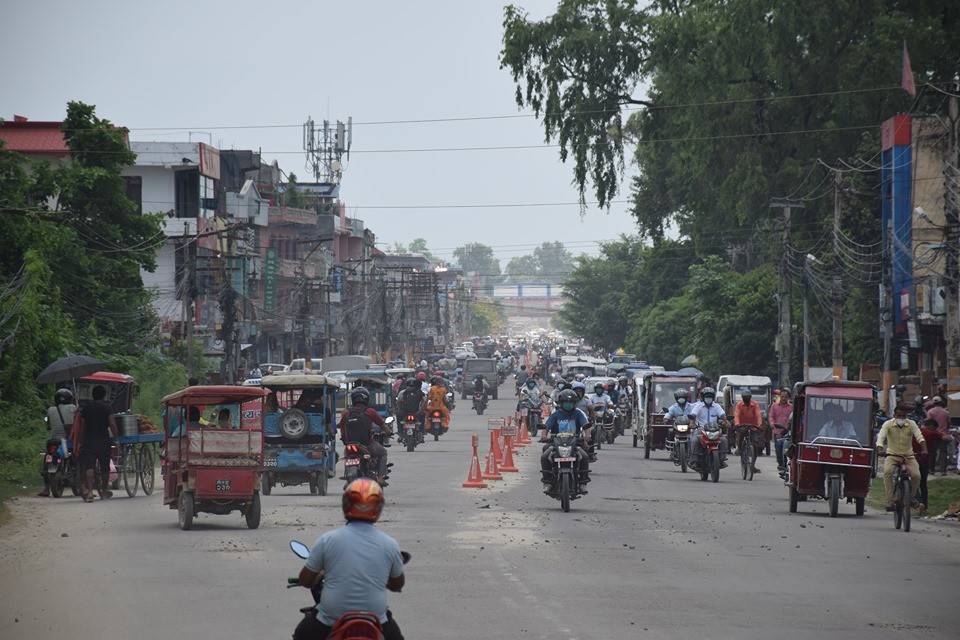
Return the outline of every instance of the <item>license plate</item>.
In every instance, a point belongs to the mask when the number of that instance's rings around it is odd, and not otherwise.
[[[278,460],[275,458],[267,458],[264,462],[264,466],[267,467],[277,467],[278,465]]]
[[[413,435],[414,431],[414,428],[412,427],[407,427],[406,431],[407,435]]]
[[[231,480],[227,479],[216,480],[215,489],[219,492],[226,492],[230,491],[231,487]]]
[[[576,461],[576,457],[555,457],[554,460],[556,462],[572,462]]]
[[[48,463],[53,461],[53,456],[49,454],[48,453],[45,457],[45,462],[49,462]]]
[[[347,458],[349,459],[345,459],[344,465],[348,467],[353,466],[357,466],[361,463],[359,458]]]

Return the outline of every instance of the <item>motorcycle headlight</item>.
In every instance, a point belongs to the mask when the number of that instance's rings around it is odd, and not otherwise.
[[[559,457],[570,457],[572,452],[572,446],[557,446]]]
[[[706,432],[707,436],[712,439],[715,439],[720,437],[720,431],[718,430],[710,430]]]
[[[685,423],[678,423],[676,426],[676,431],[679,433],[685,433],[689,431],[689,425]]]

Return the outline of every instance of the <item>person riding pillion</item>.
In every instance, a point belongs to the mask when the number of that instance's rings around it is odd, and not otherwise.
[[[446,404],[446,389],[439,378],[435,377],[431,380],[431,387],[428,395],[426,399],[426,411],[430,412],[437,411],[441,412],[441,425],[444,430],[448,429],[450,418],[450,414]]]
[[[377,424],[387,437],[393,436],[393,432],[376,410],[369,407],[370,393],[365,387],[355,387],[350,395],[352,406],[342,414],[338,427],[344,444],[353,443],[358,443],[364,446],[371,454],[377,458],[377,473],[381,486],[387,486],[386,479],[388,466],[386,449],[373,438],[372,424]]]
[[[587,415],[577,407],[578,398],[576,393],[572,390],[564,390],[558,397],[557,409],[549,416],[544,425],[548,436],[563,432],[567,432],[575,434],[577,438],[577,454],[578,482],[581,486],[580,493],[586,493],[582,486],[589,482],[589,456],[583,444],[583,429],[589,422]],[[548,481],[551,471],[551,463],[549,457],[550,450],[552,446],[547,438],[548,443],[544,446],[541,461],[543,488],[544,493],[551,491],[552,485]]]

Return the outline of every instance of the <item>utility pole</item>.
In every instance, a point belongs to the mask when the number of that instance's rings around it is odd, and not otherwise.
[[[792,249],[790,243],[791,219],[792,209],[797,208],[803,209],[806,205],[801,201],[782,199],[773,199],[770,204],[771,208],[782,208],[783,221],[782,226],[782,243],[783,251],[780,266],[779,315],[779,339],[778,360],[779,382],[781,387],[788,386],[791,381],[790,375],[792,354],[791,319],[791,291],[792,285],[788,267]]]
[[[841,206],[840,189],[842,177],[838,169],[835,173],[833,235],[833,275],[831,292],[833,317],[832,348],[832,358],[833,376],[839,379],[843,379],[843,324],[842,273],[842,265],[840,251],[840,236]]]
[[[195,244],[189,240],[189,223],[184,221],[184,261],[185,267],[183,301],[183,317],[185,325],[185,333],[188,377],[192,377],[195,373],[194,346],[194,301],[196,270],[195,257]]]
[[[891,370],[890,366],[891,344],[893,333],[893,324],[894,314],[892,286],[892,278],[893,234],[894,230],[892,217],[887,223],[886,234],[883,251],[883,265],[880,302],[880,311],[882,323],[883,343],[882,382],[881,386],[885,393],[889,386],[888,381]],[[886,407],[887,401],[885,397],[880,405],[892,415],[890,408]]]
[[[960,307],[958,296],[960,273],[958,266],[958,256],[960,237],[960,172],[957,167],[960,163],[960,151],[958,151],[958,123],[960,123],[960,108],[957,96],[953,95],[949,98],[948,109],[948,148],[945,160],[945,238],[946,246],[947,304],[945,324],[945,338],[947,350],[947,381],[949,392],[960,390]]]

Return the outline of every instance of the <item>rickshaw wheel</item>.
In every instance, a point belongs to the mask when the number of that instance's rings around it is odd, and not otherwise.
[[[269,472],[264,471],[261,475],[261,490],[264,495],[271,495],[272,486]]]
[[[865,509],[865,498],[859,497],[855,499],[856,513],[857,516],[863,516]]]
[[[80,496],[82,491],[81,489],[83,482],[83,473],[80,468],[80,465],[75,462],[73,458],[71,458],[71,462],[69,468],[69,475],[71,490],[74,496]]]
[[[195,513],[195,502],[193,493],[189,491],[181,491],[178,507],[178,519],[181,530],[191,530],[193,521]]]
[[[309,419],[307,415],[298,409],[290,408],[283,413],[278,423],[278,427],[282,434],[290,440],[296,441],[304,438],[307,434],[309,430]]]
[[[122,458],[123,468],[119,470],[122,477],[125,490],[129,497],[133,497],[137,494],[139,479],[137,473],[138,460],[137,459],[137,453],[133,445],[128,445],[124,447]]]
[[[789,509],[790,513],[796,513],[798,509],[798,498],[799,498],[797,490],[791,485],[788,489],[789,493],[789,502],[790,500]]]
[[[316,474],[312,474],[308,480],[310,493],[313,495],[317,494],[318,487],[317,486],[317,478]]]
[[[260,493],[255,491],[250,502],[248,503],[245,514],[246,523],[249,529],[256,529],[259,527],[261,516]]]
[[[316,482],[319,495],[326,496],[328,491],[328,479],[327,474],[325,468],[323,471],[317,472],[316,477]]]
[[[145,495],[152,495],[155,484],[155,464],[154,451],[148,444],[140,448],[139,459],[139,481]]]
[[[838,515],[839,503],[839,480],[835,479],[830,479],[828,488],[829,512],[830,517],[835,517]]]

